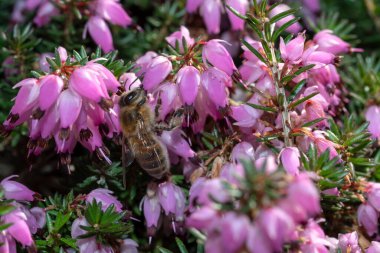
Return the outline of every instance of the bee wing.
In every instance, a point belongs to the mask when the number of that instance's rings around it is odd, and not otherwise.
[[[130,147],[129,146],[128,141],[123,135],[122,144],[122,157],[123,175],[123,185],[125,189],[126,187],[126,168],[130,166],[132,163],[134,159],[134,154]]]

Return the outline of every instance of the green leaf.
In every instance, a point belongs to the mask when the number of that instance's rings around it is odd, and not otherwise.
[[[306,66],[305,66],[298,69],[297,71],[290,75],[286,76],[281,79],[281,82],[285,83],[285,84],[292,80],[299,75],[309,70],[315,66],[315,64],[311,64]]]
[[[160,252],[163,253],[173,253],[173,252],[167,249],[160,246],[157,247]]]
[[[280,20],[297,12],[297,9],[290,9],[288,10],[283,12],[276,15],[270,19],[270,23],[272,24]]]
[[[319,94],[319,92],[315,92],[307,96],[295,101],[288,105],[288,107],[290,110],[296,107],[300,104]]]
[[[76,240],[72,238],[68,238],[70,237],[66,238],[60,238],[60,241],[67,245],[68,246],[74,249],[78,250],[76,243]]]
[[[293,100],[298,94],[302,89],[306,83],[306,79],[304,79],[302,80],[295,85],[290,94],[288,97],[288,102],[294,101]]]
[[[8,223],[4,224],[0,224],[0,232],[5,230],[13,225],[12,223]]]
[[[243,45],[247,47],[248,49],[249,50],[257,57],[264,63],[268,62],[267,61],[260,53],[259,51],[258,51],[251,45],[246,41],[244,40],[242,40]]]
[[[248,17],[240,13],[235,9],[229,5],[227,4],[226,3],[226,8],[230,10],[233,14],[242,19],[244,20],[248,19],[246,18]]]
[[[59,232],[62,227],[67,223],[70,218],[72,213],[70,212],[66,214],[64,214],[61,212],[59,212],[55,220],[54,228],[55,232]]]
[[[324,118],[318,118],[316,119],[305,123],[300,127],[309,127],[322,121],[326,119]]]
[[[275,42],[282,33],[288,28],[292,25],[300,20],[300,18],[295,18],[297,19],[293,19],[287,22],[280,27],[276,30],[274,32],[271,39],[273,43],[274,42]]]
[[[11,205],[3,205],[1,206],[0,207],[0,216],[1,216],[5,215],[9,213],[15,209],[15,207]]]
[[[276,108],[269,107],[255,104],[249,103],[245,103],[248,105],[256,109],[257,109],[269,112],[278,112],[278,109]]]
[[[188,253],[188,252],[183,242],[177,237],[175,239],[178,247],[181,253]]]

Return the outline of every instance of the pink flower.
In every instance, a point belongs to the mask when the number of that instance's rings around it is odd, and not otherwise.
[[[379,138],[380,136],[380,107],[379,107],[375,105],[371,105],[371,106],[367,108],[365,115],[366,120],[369,122],[368,130],[372,135],[373,138]]]
[[[367,194],[368,200],[368,201],[372,206],[373,207],[379,212],[380,212],[380,184],[376,183],[371,183]]]
[[[168,150],[177,155],[183,158],[187,159],[195,156],[195,152],[193,151],[188,143],[181,135],[182,134],[180,129],[176,127],[176,129],[169,131],[163,131],[160,137],[163,143],[167,146]]]
[[[87,28],[92,38],[95,42],[95,43],[101,47],[103,51],[107,53],[113,50],[114,49],[112,35],[110,31],[108,26],[104,20],[98,16],[92,16],[88,21],[88,22],[85,29],[86,31]]]
[[[96,202],[101,202],[102,204],[102,210],[105,211],[109,206],[114,205],[116,213],[117,212],[121,212],[122,210],[122,204],[117,199],[117,198],[112,195],[113,192],[107,189],[99,188],[90,192],[86,197],[86,202],[88,203],[92,203],[95,198]]]
[[[319,192],[313,183],[306,174],[302,174],[294,178],[294,182],[291,182],[288,188],[288,199],[294,203],[299,205],[310,215],[308,216],[313,216],[321,212],[320,201],[320,197]]]
[[[131,239],[125,239],[121,242],[120,251],[120,252],[127,253],[138,253],[137,246],[138,248],[138,244],[133,240]]]
[[[186,104],[189,105],[193,104],[196,98],[198,92],[198,88],[200,84],[201,78],[199,70],[192,66],[184,66],[178,71],[177,76],[177,83],[179,87],[179,91],[181,96],[181,100]]]
[[[158,227],[158,223],[161,212],[161,208],[157,194],[153,196],[145,196],[143,200],[143,209],[144,215],[146,222],[146,226],[149,228],[153,227],[156,228]]]
[[[126,27],[132,23],[132,19],[130,17],[125,11],[122,6],[118,1],[109,0],[103,1],[105,0],[101,1],[95,1],[97,2],[96,9],[96,13],[103,18],[108,21],[112,24],[117,25],[124,27]]]
[[[319,50],[331,53],[335,55],[337,55],[343,53],[348,53],[350,50],[350,45],[346,42],[341,39],[337,36],[333,34],[333,31],[329,30],[322,30],[315,35],[313,41],[319,46],[318,49]]]
[[[204,0],[187,0],[186,5],[186,10],[191,13],[196,11],[197,8],[201,5]]]
[[[182,206],[183,202],[183,201],[180,196],[184,197],[183,193],[182,195],[182,189],[170,182],[165,182],[159,185],[158,194],[160,204],[166,215],[172,214],[176,214],[176,210]]]
[[[60,118],[60,125],[63,129],[71,127],[74,123],[78,117],[81,110],[82,102],[82,98],[75,92],[69,89],[67,89],[61,93],[57,101],[59,114]]]
[[[227,105],[228,101],[228,92],[227,87],[230,87],[232,82],[231,78],[224,72],[217,69],[217,68],[212,67],[203,72],[201,77],[202,83],[207,93],[209,98],[214,104],[218,108],[223,108]]]
[[[358,221],[359,225],[364,227],[367,233],[371,236],[378,233],[378,222],[379,214],[371,205],[367,203],[364,203],[359,206],[357,216],[358,214]]]
[[[258,226],[255,223],[254,225],[250,227],[247,239],[247,246],[250,251],[251,252],[270,253],[274,252],[271,241],[267,236],[265,232]]]
[[[53,17],[59,14],[59,11],[54,4],[49,1],[46,1],[41,4],[38,9],[37,14],[34,19],[33,22],[39,27],[43,26],[49,23],[52,17]]]
[[[317,119],[324,118],[325,118],[325,113],[322,105],[318,102],[312,99],[306,101],[304,107],[305,105],[305,118],[306,122],[309,122]],[[322,120],[315,125],[320,126],[326,126],[327,124],[326,120]]]
[[[246,142],[242,142],[235,145],[235,146],[232,151],[231,156],[232,160],[236,162],[236,163],[241,162],[239,161],[243,159],[250,160],[254,160],[255,153],[254,150],[253,146],[250,143]]]
[[[33,242],[32,238],[31,233],[27,224],[27,218],[25,214],[21,211],[17,209],[7,214],[2,217],[3,222],[5,223],[9,223],[13,224],[8,228],[7,227],[6,233],[9,233],[13,238],[19,242],[24,246],[31,246]]]
[[[366,253],[375,253],[380,252],[380,242],[374,241],[372,241],[370,246],[371,247],[367,248]]]
[[[298,148],[294,147],[286,147],[280,152],[279,157],[284,168],[286,172],[292,175],[296,175],[299,173],[300,163],[300,154]]]
[[[207,28],[208,33],[212,34],[216,34],[220,32],[220,23],[221,17],[222,3],[218,0],[203,0],[203,2],[200,7],[200,13],[202,16]],[[193,0],[188,0],[191,1]],[[195,5],[191,6],[192,7]]]
[[[249,2],[246,0],[227,0],[226,3],[228,5],[235,9],[237,12],[243,15],[245,15],[249,6]],[[242,19],[238,17],[229,10],[227,10],[227,13],[233,30],[243,30],[245,21]]]
[[[300,62],[304,49],[305,38],[304,34],[299,34],[296,38],[291,40],[286,44],[285,44],[283,39],[281,37],[280,44],[280,48],[281,56],[284,61],[284,62],[288,62],[291,64],[296,64]]]
[[[337,156],[338,156],[338,154],[335,148],[336,145],[331,141],[327,140],[323,138],[315,138],[314,142],[315,142],[318,152],[321,153],[326,152],[324,151],[329,150],[330,159],[332,159]]]
[[[171,34],[167,37],[166,36],[166,41],[173,47],[175,48],[177,43],[178,43],[180,52],[183,53],[184,51],[183,39],[185,40],[188,47],[193,45],[194,43],[194,39],[190,37],[190,33],[188,29],[184,26],[181,26],[179,31],[177,31]]]
[[[262,210],[258,217],[258,222],[261,228],[269,238],[272,246],[276,251],[280,251],[282,248],[282,244],[290,239],[290,236],[293,232],[295,228],[295,225],[292,218],[280,208],[275,207]]]
[[[11,114],[17,116],[15,117],[20,117],[20,115],[25,113],[31,115],[29,114],[33,111],[30,110],[36,105],[40,91],[40,86],[38,80],[34,78],[29,78],[23,80],[16,84],[13,88],[21,87],[15,99],[15,103],[11,110]]]
[[[144,75],[143,82],[142,82],[145,90],[149,91],[153,91],[162,81],[164,81],[169,74],[172,70],[172,64],[169,60],[169,59],[163,56],[158,56],[154,58],[153,58],[149,65],[148,66]]]
[[[0,184],[3,189],[5,198],[9,200],[26,201],[33,201],[34,197],[33,196],[35,193],[28,188],[22,184],[12,180],[9,179],[11,179],[18,176],[13,175],[15,176],[10,176],[4,179],[0,182]]]
[[[203,48],[202,53],[203,62],[207,65],[207,61],[208,62],[220,70],[224,71],[227,75],[231,76],[236,69],[236,67],[233,61],[231,56],[226,49],[221,43],[222,41],[214,39],[209,41],[208,41]]]
[[[210,227],[215,222],[218,217],[218,214],[216,210],[210,207],[205,206],[195,210],[186,220],[186,226],[189,227],[193,227],[197,229],[206,229]]]
[[[138,70],[137,75],[139,77],[144,73],[146,72],[150,64],[154,58],[158,56],[157,53],[156,53],[152,51],[149,51],[147,52],[136,60],[136,70]]]
[[[271,18],[277,15],[290,9],[290,7],[284,4],[280,4],[270,11],[269,16]],[[299,32],[302,28],[301,24],[297,22],[296,23],[292,25],[286,29],[288,32],[295,33]],[[295,17],[294,15],[290,15],[276,22],[276,26],[280,27],[290,20],[295,19]]]
[[[362,252],[360,247],[358,243],[358,235],[356,231],[355,232],[344,234],[339,234],[338,239],[339,239],[339,243],[338,244],[340,249],[344,252],[360,253]]]
[[[220,226],[222,245],[223,243],[223,248],[225,252],[237,252],[244,244],[248,235],[249,230],[250,226],[250,221],[247,216],[237,214],[233,212],[227,212],[224,216],[220,222],[219,226]]]

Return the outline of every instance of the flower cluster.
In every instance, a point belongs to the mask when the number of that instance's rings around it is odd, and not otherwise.
[[[172,182],[168,181],[157,185],[156,183],[150,183],[147,189],[147,193],[144,197],[141,202],[141,207],[143,211],[146,222],[148,236],[151,238],[154,235],[161,225],[164,219],[172,223],[173,232],[177,233],[177,227],[181,228],[184,220],[185,202],[186,201],[185,196],[181,188],[177,186]]]
[[[223,112],[229,103],[228,99],[229,93],[228,88],[232,86],[232,77],[235,71],[237,70],[230,55],[220,40],[200,41],[194,42],[186,28],[182,27],[180,31],[174,33],[166,39],[174,49],[179,44],[177,55],[168,56],[158,55],[153,52],[148,52],[136,61],[136,66],[140,69],[138,74],[143,75],[142,84],[145,90],[153,94],[155,99],[152,103],[160,107],[159,114],[159,119],[164,120],[169,113],[173,112],[183,106],[186,116],[186,126],[191,126],[195,133],[200,132],[203,128],[207,117],[211,116],[214,120],[219,119],[223,116]],[[184,40],[187,45],[182,45]]]
[[[87,16],[88,20],[84,28],[83,36],[85,36],[88,31],[94,42],[102,48],[104,52],[108,52],[114,49],[112,35],[106,21],[114,25],[117,25],[125,28],[131,24],[132,20],[123,8],[121,4],[118,0],[109,0],[105,1],[101,0],[81,1],[70,3],[71,1],[54,3],[48,0],[19,0],[15,6],[12,15],[12,20],[18,23],[24,21],[24,11],[37,11],[37,13],[33,20],[34,23],[39,27],[47,25],[53,17],[61,13],[67,14],[69,12],[74,12],[74,9],[79,12],[83,16]]]
[[[45,224],[45,212],[42,208],[34,207],[30,209],[26,203],[29,203],[34,200],[34,192],[22,184],[12,180],[15,176],[11,176],[4,179],[0,182],[0,187],[5,201],[7,201],[12,208],[10,212],[0,217],[0,224],[9,224],[9,227],[2,231],[0,235],[0,252],[16,252],[16,242],[18,242],[25,247],[32,247],[34,243],[32,236],[39,229],[43,228]]]
[[[369,182],[366,185],[364,190],[366,194],[367,201],[359,206],[357,213],[359,226],[363,226],[368,235],[374,238],[379,238],[378,220],[380,211],[380,184],[378,183]]]
[[[102,252],[106,253],[121,252],[137,253],[138,244],[133,240],[128,238],[118,241],[118,246],[105,244],[104,240],[99,242],[99,238],[95,235],[85,236],[89,230],[84,228],[88,228],[95,227],[95,229],[99,229],[99,225],[104,227],[104,229],[110,228],[111,225],[119,226],[116,224],[112,224],[112,218],[119,216],[122,212],[122,204],[112,195],[112,191],[105,189],[99,188],[92,191],[86,196],[87,208],[86,213],[92,208],[91,203],[98,203],[103,211],[104,212],[103,216],[99,216],[98,224],[94,224],[93,220],[87,220],[90,216],[85,213],[85,217],[79,217],[73,221],[71,229],[71,237],[77,239],[75,244],[79,247],[79,253]],[[112,232],[118,231],[117,229],[113,229]],[[101,218],[104,218],[104,222],[102,222]],[[109,233],[107,237],[112,237]],[[114,248],[117,247],[118,251]]]
[[[111,138],[117,135],[120,130],[117,115],[117,96],[108,94],[117,92],[120,84],[112,72],[97,62],[97,59],[81,64],[68,56],[66,50],[60,46],[54,58],[48,59],[55,67],[55,69],[42,67],[48,72],[38,78],[32,78],[24,79],[13,87],[20,89],[14,100],[14,104],[7,119],[3,124],[6,131],[10,131],[15,127],[25,122],[29,123],[29,155],[39,155],[46,146],[51,138],[55,140],[57,152],[62,155],[61,163],[66,164],[70,163],[70,155],[78,141],[91,152],[95,151],[100,158],[110,162],[107,156],[108,150],[103,146],[102,135]]]
[[[267,159],[256,154],[256,159],[252,161],[257,169],[253,168],[245,168],[239,163],[224,164],[220,173],[220,177],[209,179],[202,177],[197,179],[190,188],[189,210],[191,214],[186,221],[187,226],[199,229],[207,235],[207,239],[205,247],[206,252],[239,252],[243,249],[253,252],[280,252],[285,244],[298,241],[302,252],[313,252],[304,250],[308,247],[321,248],[327,249],[330,244],[327,240],[318,224],[311,219],[321,211],[318,191],[307,174],[301,174],[288,180],[285,187],[273,158]],[[266,180],[276,187],[277,194],[285,191],[287,195],[277,199],[271,199],[270,194],[273,198],[273,189],[267,189]],[[235,147],[235,157],[243,158],[252,157],[240,152],[241,147]],[[322,232],[317,235],[315,231]],[[241,208],[243,205],[248,208]]]

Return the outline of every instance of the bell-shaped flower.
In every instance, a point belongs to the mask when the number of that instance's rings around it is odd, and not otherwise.
[[[265,233],[258,225],[254,224],[250,227],[248,234],[246,243],[248,248],[250,252],[270,253],[274,252],[271,241],[270,240]]]
[[[236,163],[240,162],[242,160],[252,160],[253,162],[255,154],[253,146],[250,143],[246,142],[243,141],[243,142],[236,144],[232,150],[231,156],[232,160]]]
[[[248,9],[249,5],[249,4],[248,0],[227,0],[226,3],[228,5],[235,9],[237,12],[243,15],[245,15]],[[243,30],[245,21],[237,16],[229,10],[227,10],[227,13],[233,30]]]
[[[321,153],[326,152],[324,151],[329,150],[330,159],[332,159],[337,156],[338,156],[338,153],[336,149],[335,150],[336,144],[331,141],[327,140],[323,138],[315,138],[314,141],[316,145],[318,152]]]
[[[183,39],[184,40],[185,40],[188,48],[194,44],[194,39],[190,37],[190,33],[188,29],[184,26],[181,26],[179,31],[177,31],[171,34],[167,37],[166,36],[166,40],[174,49],[178,43],[180,52],[183,53],[184,51]]]
[[[58,99],[58,109],[60,117],[60,125],[63,129],[71,127],[78,117],[81,110],[82,104],[82,98],[75,92],[70,89],[67,89],[61,93]]]
[[[64,84],[63,79],[56,75],[48,75],[40,79],[40,89],[39,102],[39,108],[43,111],[47,110],[54,103],[55,103],[59,96],[63,88]]]
[[[98,78],[104,82],[105,87],[109,90],[113,92],[117,92],[119,87],[120,87],[120,84],[112,72],[102,65],[98,63],[94,62],[90,62],[85,66],[88,67],[90,69],[94,70],[97,74]]]
[[[296,175],[299,173],[300,163],[300,155],[299,151],[297,147],[287,147],[282,149],[279,155],[279,157],[284,168],[286,172],[292,175]]]
[[[368,235],[371,236],[377,233],[378,231],[378,223],[379,213],[368,203],[364,203],[359,206],[359,207],[357,212],[359,225],[364,227]]]
[[[321,212],[320,201],[320,196],[319,192],[313,182],[309,178],[306,174],[302,174],[294,178],[294,179],[290,184],[288,188],[288,199],[294,203],[299,205],[310,215],[308,216],[313,216]]]
[[[233,212],[227,212],[224,216],[220,222],[219,227],[220,225],[221,236],[224,252],[236,252],[243,247],[248,235],[250,227],[250,221],[247,216],[243,215],[239,215]]]
[[[195,100],[198,93],[198,89],[200,84],[201,78],[201,76],[199,70],[192,66],[185,66],[180,69],[177,74],[177,83],[179,87],[179,90],[182,102],[187,105],[189,105],[193,104]]]
[[[156,195],[152,195],[154,196],[145,196],[142,201],[143,207],[143,211],[146,222],[146,226],[149,228],[153,227],[156,228],[158,227],[158,223],[160,216],[161,212],[161,208],[158,196]]]
[[[373,138],[379,138],[380,136],[380,123],[379,125],[380,119],[380,107],[375,105],[372,105],[367,108],[365,115],[366,120],[369,122],[368,130],[371,134]]]
[[[43,26],[49,23],[52,17],[53,17],[59,14],[59,11],[54,4],[49,1],[46,1],[40,5],[38,9],[37,13],[33,20],[34,23],[39,27]]]
[[[103,51],[107,53],[113,50],[114,49],[113,45],[113,41],[111,32],[108,26],[104,20],[98,16],[91,16],[86,24],[85,33],[87,28],[90,35],[95,42]]]
[[[140,87],[141,83],[140,79],[137,77],[135,73],[131,72],[128,72],[123,74],[119,77],[119,81],[125,89],[126,90],[132,90],[136,88]]]
[[[109,206],[114,205],[115,211],[117,212],[121,212],[122,210],[122,206],[121,202],[117,200],[117,198],[112,195],[113,192],[107,189],[99,188],[98,189],[92,190],[86,197],[86,202],[91,203],[92,203],[94,199],[98,202],[102,202],[102,210],[105,211]]]
[[[176,129],[169,131],[163,131],[161,136],[160,137],[161,141],[165,144],[168,149],[175,154],[186,159],[192,157],[194,157],[195,153],[191,148],[187,141],[182,137],[182,133],[180,129],[176,127]]]
[[[362,252],[358,241],[358,235],[356,231],[353,231],[355,232],[344,234],[339,234],[338,239],[339,240],[338,245],[340,249],[344,252],[360,253]]]
[[[291,40],[287,43],[285,44],[284,40],[281,37],[280,44],[280,48],[281,56],[285,63],[296,64],[300,62],[304,49],[305,38],[304,34],[299,34],[297,37]]]
[[[308,122],[322,118],[325,118],[325,113],[323,107],[319,102],[312,99],[309,99],[309,100],[305,102],[305,118],[306,122]],[[322,126],[326,126],[327,124],[326,120],[323,120],[319,122],[315,125],[322,127]]]
[[[6,230],[13,238],[19,242],[24,246],[31,246],[33,242],[32,236],[27,223],[27,217],[21,210],[17,209],[3,216],[2,219],[5,224],[7,223],[11,223],[12,225]]]
[[[206,206],[205,206],[198,209],[197,209],[193,212],[191,214],[186,220],[186,226],[189,227],[193,227],[197,229],[206,229],[210,227],[217,219],[218,221],[218,215],[217,211],[213,208]]]
[[[40,229],[44,227],[46,222],[46,214],[43,208],[38,207],[34,207],[29,210],[25,208],[24,212],[27,217],[27,221],[26,221],[29,227],[31,233],[34,234],[36,233],[38,229]]]
[[[316,69],[323,66],[324,65],[329,64],[333,64],[335,60],[336,56],[334,54],[327,52],[322,51],[318,51],[318,45],[315,45],[305,50],[302,56],[302,64],[306,66],[307,65],[314,64]]]
[[[138,246],[137,242],[131,239],[124,239],[121,243],[120,248],[120,252],[127,253],[138,253],[138,249],[137,251]]]
[[[131,18],[122,7],[122,4],[117,1],[97,1],[96,7],[96,11],[98,15],[99,15],[103,18],[108,21],[112,24],[121,26],[125,28],[126,27],[132,23],[132,19]]]
[[[153,91],[162,81],[164,81],[169,74],[172,70],[172,65],[171,61],[167,58],[163,56],[158,56],[154,58],[153,58],[146,70],[146,71],[144,75],[143,82],[142,82],[145,90],[149,91]]]
[[[210,99],[217,108],[223,108],[227,106],[228,102],[228,92],[227,87],[230,87],[232,82],[231,78],[224,72],[216,68],[212,67],[202,73],[201,80],[202,84],[206,91]]]
[[[220,32],[221,15],[222,7],[223,7],[221,2],[220,1],[212,0],[203,0],[203,2],[200,7],[200,13],[202,16],[206,26],[208,33],[212,34],[216,34]],[[188,1],[192,1],[194,0],[190,0]],[[193,4],[193,6],[195,5],[197,4]],[[197,2],[197,0],[194,1]]]
[[[209,40],[204,46],[202,51],[202,55],[203,61],[206,65],[209,63],[220,70],[224,71],[227,75],[231,76],[236,69],[237,69],[235,65],[231,56],[225,47],[221,44],[222,40],[212,39],[214,40]]]
[[[173,214],[175,214],[176,207],[175,188],[176,187],[173,183],[169,182],[165,182],[159,185],[158,195],[160,204],[162,207],[166,215]]]
[[[256,124],[257,120],[262,114],[263,112],[243,103],[242,105],[236,106],[231,106],[231,117],[237,121],[233,124],[242,127],[252,127]]]
[[[344,53],[348,53],[350,50],[350,45],[337,36],[333,34],[333,31],[329,30],[322,30],[315,35],[313,39],[315,43],[319,46],[318,49],[319,50],[331,53],[335,55],[341,54]]]
[[[18,176],[13,175],[3,179],[0,183],[1,186],[4,192],[4,195],[7,200],[28,201],[33,201],[35,192],[31,191],[29,188],[22,184],[12,180],[11,179]]]
[[[281,251],[283,243],[289,240],[291,235],[295,229],[295,225],[293,219],[286,213],[282,209],[275,207],[265,209],[261,211],[257,219],[261,229],[263,230],[270,240],[272,246],[275,251]]]
[[[15,98],[15,103],[11,110],[11,114],[16,115],[25,114],[23,113],[31,112],[31,110],[34,106],[37,103],[40,92],[40,86],[38,80],[34,78],[29,78],[23,80],[16,84],[13,88],[21,87],[16,97]]]
[[[380,212],[380,184],[378,183],[370,183],[369,189],[367,193],[368,202],[379,212]]]
[[[135,63],[136,68],[138,77],[142,77],[140,76],[145,73],[149,66],[151,62],[154,58],[158,56],[158,54],[152,51],[148,51],[143,55],[138,58]]]
[[[167,115],[171,112],[175,110],[176,106],[179,104],[178,87],[178,86],[173,83],[167,82],[166,82],[159,87],[159,91],[158,91],[160,95],[161,101],[160,120],[164,120]]]
[[[370,247],[367,248],[366,253],[376,253],[380,252],[380,242],[376,241],[372,241]]]
[[[197,8],[201,5],[204,0],[187,0],[186,5],[186,10],[190,13],[195,12]]]
[[[289,10],[290,8],[288,5],[284,4],[280,4],[278,5],[270,11],[269,16],[271,18],[279,14]],[[291,33],[296,33],[301,31],[302,27],[299,22],[296,22],[285,30]],[[283,25],[291,20],[295,19],[295,16],[293,15],[289,15],[284,18],[283,18],[276,22],[276,26],[279,27]]]

